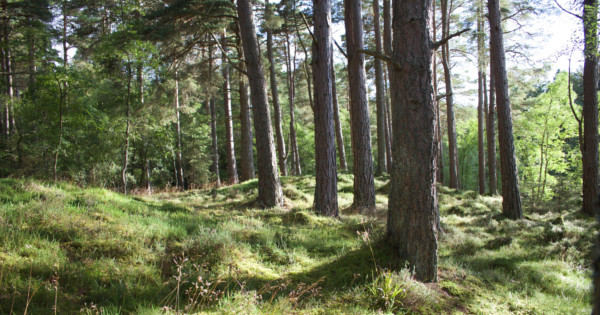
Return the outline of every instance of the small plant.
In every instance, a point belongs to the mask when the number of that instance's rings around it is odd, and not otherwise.
[[[386,270],[382,270],[375,275],[373,275],[374,281],[366,287],[366,296],[373,308],[384,308],[391,313],[403,307],[403,300],[407,294],[407,289],[405,284],[397,281],[394,277],[392,272]]]

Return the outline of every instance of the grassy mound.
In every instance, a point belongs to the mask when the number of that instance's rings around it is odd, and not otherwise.
[[[378,212],[371,216],[349,213],[336,220],[317,216],[310,210],[315,179],[306,176],[282,178],[286,204],[283,208],[256,209],[252,203],[258,193],[256,180],[212,190],[157,194],[150,196],[126,196],[103,189],[83,189],[63,183],[51,184],[37,181],[0,179],[0,313],[54,314],[54,308],[60,313],[145,314],[184,313],[375,313],[533,313],[545,314],[590,313],[589,255],[594,228],[593,220],[579,217],[571,210],[528,213],[527,219],[517,222],[504,219],[499,211],[500,197],[483,197],[471,192],[458,192],[441,187],[439,196],[444,234],[440,237],[439,262],[440,283],[424,284],[413,281],[409,272],[383,241],[387,205],[388,177],[376,179]],[[339,175],[340,209],[348,208],[352,202],[352,176]]]

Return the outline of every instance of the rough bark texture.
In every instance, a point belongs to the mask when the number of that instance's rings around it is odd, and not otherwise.
[[[240,120],[241,139],[240,170],[240,180],[245,181],[254,178],[255,174],[253,152],[253,137],[251,113],[251,108],[248,93],[248,81],[246,75],[240,71],[239,76]],[[236,30],[239,58],[240,56],[239,68],[246,71],[246,65],[244,61],[244,56],[241,41],[241,37],[239,33],[239,26]]]
[[[258,161],[257,166],[258,170],[259,188],[258,203],[266,207],[281,206],[283,203],[283,196],[277,166],[270,112],[266,88],[266,84],[256,33],[251,5],[249,0],[237,0],[237,7],[240,29],[248,71],[254,120],[254,127],[256,134],[257,157]]]
[[[387,172],[386,143],[386,124],[385,93],[385,89],[382,63],[380,59],[374,59],[375,75],[376,97],[377,134],[377,155],[378,153],[376,174],[380,175],[384,172]],[[379,53],[383,53],[380,25],[379,0],[373,0],[373,10],[374,14],[373,20],[376,51]]]
[[[501,24],[500,11],[498,0],[489,0],[488,4],[490,28],[490,49],[496,92],[498,119],[498,128],[502,185],[503,207],[503,214],[510,219],[521,219],[523,216],[519,187],[513,133],[511,111],[505,62],[505,57]]]
[[[432,57],[432,44],[430,30],[430,18],[431,0],[395,0],[393,7],[394,52],[392,57],[401,64],[401,69],[393,69],[391,76],[393,136],[393,154],[394,160],[391,177],[391,186],[387,229],[389,241],[399,248],[400,256],[407,259],[409,266],[414,272],[416,278],[421,281],[437,281],[437,235],[436,222],[438,205],[436,189],[436,177],[435,168],[436,146],[434,142],[435,122],[435,115],[433,98],[431,65]]]
[[[597,94],[598,74],[598,41],[597,37],[598,25],[597,19],[598,7],[597,0],[584,0],[584,6],[583,17],[585,44],[584,52],[585,56],[583,78],[584,82],[583,119],[583,148],[582,152],[583,168],[583,212],[591,216],[597,215],[595,212],[595,202],[599,191],[598,186],[599,182],[598,177],[598,98]]]
[[[331,65],[332,61],[331,12],[331,0],[313,0],[314,22],[313,63],[314,89],[314,106],[316,181],[314,204],[316,212],[326,216],[338,217],[337,185],[335,139],[333,111]]]
[[[273,52],[273,36],[271,28],[267,28],[266,32],[267,34],[267,56],[269,61],[270,85],[273,103],[275,126],[276,143],[279,166],[280,171],[282,176],[287,176],[287,157],[281,119],[281,112],[279,100],[279,95],[277,87],[277,76],[275,68],[275,62]],[[267,0],[265,4],[266,12],[267,16],[273,13]]]
[[[449,43],[447,42],[441,47],[442,57],[442,64],[444,71],[445,88],[447,113],[448,148],[449,164],[449,188],[459,188],[459,179],[457,145],[457,135],[456,130],[454,109],[451,70],[450,68]],[[448,0],[441,0],[442,24],[442,38],[449,36],[449,16]]]
[[[363,48],[363,31],[361,11],[361,5],[359,0],[344,0],[344,8],[348,64],[348,72],[351,120],[351,137],[353,154],[354,192],[354,202],[352,207],[361,211],[375,209],[375,196],[371,141],[369,112],[365,77],[364,54],[357,52]]]
[[[343,136],[343,132],[339,115],[339,105],[337,95],[337,87],[335,71],[335,67],[332,61],[331,68],[331,77],[333,105],[333,111],[335,126],[336,142],[337,144],[338,156],[340,164],[340,169],[347,173],[348,170]]]
[[[227,45],[226,38],[224,33],[222,41],[222,67],[224,83],[223,82],[224,107],[225,115],[226,147],[228,182],[230,184],[235,184],[239,182],[237,171],[237,165],[235,155],[234,136],[233,131],[232,112],[230,78],[230,67],[226,57],[227,49]]]

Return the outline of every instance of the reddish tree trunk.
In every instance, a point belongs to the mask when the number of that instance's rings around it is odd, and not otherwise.
[[[314,30],[315,42],[313,42],[313,65],[314,87],[314,106],[316,181],[314,203],[315,211],[323,215],[337,217],[338,213],[335,138],[333,112],[332,84],[331,69],[332,58],[331,15],[331,0],[313,0],[314,20]]]
[[[239,76],[239,90],[240,112],[241,147],[240,162],[240,175],[242,181],[246,181],[255,177],[254,161],[253,154],[253,138],[251,112],[251,108],[248,93],[248,81],[246,75],[240,71]],[[241,70],[246,71],[246,65],[244,61],[244,55],[238,26],[236,25],[235,31],[236,31],[238,50],[240,61],[238,65]]]
[[[449,165],[449,188],[459,188],[459,178],[457,146],[457,137],[455,119],[453,99],[452,81],[450,65],[450,56],[449,43],[447,42],[441,47],[442,57],[442,65],[444,69],[444,73],[447,114],[448,147]],[[442,38],[449,36],[449,15],[448,0],[441,0],[442,20]]]
[[[519,187],[513,133],[511,111],[506,70],[502,28],[501,27],[500,9],[498,0],[489,0],[488,4],[490,28],[490,49],[496,93],[498,116],[498,127],[502,184],[503,208],[503,214],[510,219],[521,219],[523,216]]]
[[[376,99],[377,132],[377,155],[378,153],[376,174],[380,175],[384,172],[387,172],[386,139],[386,118],[385,97],[386,99],[382,63],[380,59],[374,59],[375,71]],[[376,51],[379,53],[383,53],[380,25],[379,0],[373,0],[373,8],[374,16],[373,20]]]
[[[391,185],[387,232],[389,241],[399,248],[400,256],[408,260],[409,267],[420,281],[437,281],[437,243],[438,231],[436,227],[438,203],[436,189],[436,146],[434,141],[435,125],[435,111],[433,98],[431,64],[433,47],[430,35],[430,18],[431,0],[395,0],[393,17],[394,43],[393,59],[398,63],[391,73],[393,137],[393,152],[394,160],[391,178]]]
[[[279,167],[282,176],[287,176],[287,157],[285,145],[285,141],[283,137],[283,133],[281,113],[277,83],[277,76],[275,68],[275,62],[273,52],[273,36],[271,28],[267,28],[266,32],[267,34],[267,54],[269,62],[270,82],[271,94],[273,102],[275,125],[276,145],[278,157]],[[267,16],[272,15],[271,5],[266,0],[265,7]]]
[[[353,165],[354,179],[354,200],[353,207],[362,211],[374,209],[375,205],[375,195],[370,131],[370,124],[365,77],[364,55],[358,51],[363,49],[363,30],[360,0],[344,0],[344,6],[348,63],[348,72],[351,120],[351,138],[354,161]]]
[[[598,186],[599,182],[598,177],[598,98],[597,94],[598,76],[598,44],[597,33],[598,29],[597,14],[598,16],[597,0],[584,0],[584,6],[583,17],[585,45],[584,52],[585,57],[583,78],[584,82],[583,127],[583,148],[582,152],[583,168],[583,212],[591,216],[597,215],[595,208],[595,202],[599,192]]]
[[[256,140],[258,165],[259,188],[258,203],[267,207],[281,206],[283,203],[283,197],[279,175],[277,169],[277,158],[276,158],[271,120],[265,80],[256,33],[251,5],[249,0],[237,0],[237,8],[240,28],[248,72],[251,94],[254,122],[254,127],[256,134]]]

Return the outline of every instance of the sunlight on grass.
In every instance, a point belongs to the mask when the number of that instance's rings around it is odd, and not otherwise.
[[[377,212],[368,216],[354,213],[343,214],[338,220],[317,216],[311,211],[315,179],[309,176],[282,178],[286,207],[257,210],[252,203],[257,194],[257,180],[216,189],[129,197],[103,189],[83,189],[64,183],[54,184],[25,180],[0,180],[0,313],[23,312],[26,306],[30,314],[52,314],[55,306],[60,313],[147,314],[174,314],[178,312],[239,313],[424,313],[547,314],[590,313],[590,272],[588,268],[594,222],[564,210],[526,213],[526,219],[516,222],[504,219],[500,212],[501,197],[479,196],[473,192],[462,192],[441,187],[439,196],[444,234],[440,236],[439,255],[440,283],[424,284],[416,281],[383,241],[387,208],[388,176],[377,178]],[[340,209],[352,205],[352,175],[339,175]]]

